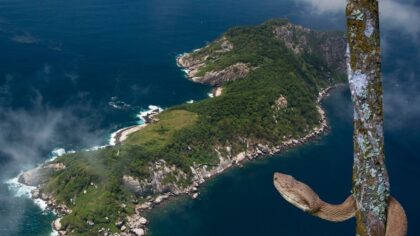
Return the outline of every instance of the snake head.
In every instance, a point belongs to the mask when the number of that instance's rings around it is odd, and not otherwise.
[[[306,212],[314,212],[318,210],[317,202],[318,196],[314,191],[305,184],[296,180],[293,176],[280,173],[275,173],[273,179],[274,184],[276,188],[283,198],[290,203],[300,209]]]

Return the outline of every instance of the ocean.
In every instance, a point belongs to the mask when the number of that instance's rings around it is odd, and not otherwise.
[[[18,197],[19,193],[5,183],[21,171],[35,166],[52,157],[52,150],[79,150],[108,144],[111,133],[121,128],[141,122],[137,116],[152,104],[164,108],[189,101],[207,98],[210,88],[187,80],[175,62],[176,55],[201,47],[233,26],[258,24],[271,18],[284,17],[295,23],[321,30],[345,30],[345,19],[342,12],[331,8],[332,3],[324,9],[305,0],[241,0],[140,0],[83,0],[65,1],[1,0],[0,6],[0,235],[49,235],[51,231],[50,223],[55,215],[44,211],[25,196]],[[326,201],[339,203],[350,194],[352,155],[352,116],[350,96],[347,88],[341,88],[334,91],[324,102],[332,129],[327,135],[309,144],[279,155],[247,163],[241,168],[234,168],[214,178],[200,188],[200,196],[196,201],[183,197],[172,200],[150,214],[150,234],[154,236],[194,235],[354,235],[354,221],[335,224],[323,221],[305,214],[286,203],[272,186],[272,172],[279,171],[289,173],[313,187]],[[404,206],[409,218],[409,235],[420,235],[420,226],[414,223],[420,219],[420,205],[417,201],[420,187],[420,156],[416,153],[420,142],[420,116],[419,47],[419,29],[415,23],[395,26],[387,17],[385,4],[382,31],[385,113],[385,134],[387,163],[390,174],[392,193]],[[418,19],[419,1],[396,2],[388,0],[405,10],[415,9],[408,19]],[[393,19],[398,23],[406,18],[395,15]]]

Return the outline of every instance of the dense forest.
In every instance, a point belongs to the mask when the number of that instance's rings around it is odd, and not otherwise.
[[[153,190],[140,194],[132,190],[123,183],[123,176],[132,176],[140,180],[152,178],[155,163],[164,161],[164,165],[175,169],[167,173],[162,180],[163,184],[172,184],[182,188],[191,185],[193,175],[190,166],[207,165],[218,165],[220,155],[226,156],[226,146],[233,155],[247,150],[249,144],[276,145],[287,139],[302,137],[320,123],[320,116],[316,108],[318,94],[322,89],[343,81],[344,77],[337,64],[329,63],[318,46],[322,43],[326,45],[335,43],[330,37],[343,38],[343,32],[318,32],[297,27],[290,27],[291,42],[299,46],[301,50],[293,50],[275,34],[275,28],[291,24],[285,20],[272,20],[258,26],[238,27],[231,29],[213,42],[189,55],[193,58],[206,56],[205,65],[201,67],[197,75],[202,76],[209,72],[222,70],[237,63],[244,63],[251,69],[244,78],[222,83],[223,90],[222,95],[189,104],[182,104],[165,110],[156,117],[156,121],[150,124],[145,128],[131,135],[122,144],[93,151],[84,151],[59,157],[54,163],[63,163],[66,168],[52,173],[40,191],[52,194],[58,202],[66,205],[72,210],[61,222],[67,231],[83,235],[96,235],[101,228],[108,228],[115,233],[120,230],[114,223],[134,213],[134,206],[147,200],[149,195],[156,195],[160,193]],[[230,51],[222,50],[222,38],[234,45]],[[288,104],[279,107],[277,103],[279,97],[286,99]],[[162,191],[171,191],[171,188]]]

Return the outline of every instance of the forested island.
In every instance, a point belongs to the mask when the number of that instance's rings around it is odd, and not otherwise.
[[[143,217],[147,211],[171,196],[188,193],[194,198],[198,196],[198,186],[207,179],[230,167],[260,156],[267,156],[304,143],[325,131],[327,127],[325,114],[318,104],[328,89],[345,80],[345,40],[343,32],[320,32],[292,24],[284,19],[274,19],[257,26],[235,27],[204,47],[177,57],[176,61],[186,72],[187,77],[195,82],[207,84],[213,87],[213,97],[189,104],[182,104],[147,116],[147,124],[126,135],[119,133],[115,144],[93,151],[82,151],[63,155],[51,162],[22,174],[19,179],[22,183],[37,187],[32,193],[32,197],[45,200],[59,216],[52,226],[62,235],[145,235],[147,220]]]

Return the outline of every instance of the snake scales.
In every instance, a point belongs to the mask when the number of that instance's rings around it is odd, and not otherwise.
[[[355,202],[352,196],[349,196],[343,203],[335,205],[324,202],[309,186],[295,179],[292,176],[280,173],[275,173],[273,181],[276,188],[284,199],[293,205],[306,212],[326,220],[337,222],[344,221],[354,216],[357,210]],[[392,197],[389,197],[386,230],[386,236],[405,236],[407,232],[407,220],[406,215],[402,207],[398,201]]]

